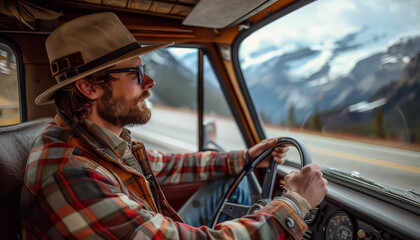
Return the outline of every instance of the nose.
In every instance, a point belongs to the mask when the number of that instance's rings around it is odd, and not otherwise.
[[[150,78],[146,73],[144,76],[144,81],[142,85],[141,86],[143,90],[147,90],[152,88],[156,85],[155,84],[154,80]]]

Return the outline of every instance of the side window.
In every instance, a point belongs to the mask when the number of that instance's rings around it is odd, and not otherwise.
[[[16,55],[11,47],[6,44],[7,43],[0,42],[0,126],[12,125],[20,122],[19,99],[19,93],[17,71],[17,66]]]
[[[216,75],[207,57],[205,55],[204,60],[204,132],[205,136],[204,147],[210,149],[214,148],[220,150],[238,150],[246,147],[239,129],[233,117],[216,76]]]
[[[144,63],[148,66],[147,73],[156,83],[155,87],[151,89],[151,96],[148,100],[148,105],[152,113],[151,121],[142,126],[135,126],[131,128],[133,137],[141,139],[145,143],[146,147],[164,152],[194,152],[199,150],[198,137],[199,133],[198,126],[198,62],[199,50],[195,48],[184,48],[170,47],[141,56]],[[205,129],[211,130],[212,142],[222,146],[222,150],[238,150],[238,143],[242,143],[241,136],[224,97],[216,77],[210,64],[205,59],[204,74],[204,121]],[[234,145],[225,144],[234,137],[237,138]],[[208,148],[217,148],[213,145],[208,145]]]
[[[190,152],[198,150],[197,95],[197,74],[198,50],[186,48],[165,48],[142,56],[142,60],[148,66],[147,73],[156,83],[155,87],[151,89],[151,96],[148,100],[148,105],[151,110],[152,114],[151,120],[143,126],[137,126],[132,129],[133,136],[139,133],[139,138],[145,142],[146,147],[164,152]]]

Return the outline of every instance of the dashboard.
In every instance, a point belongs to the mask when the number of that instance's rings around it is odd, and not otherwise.
[[[420,239],[420,216],[398,207],[375,198],[345,187],[327,178],[329,182],[327,196],[319,206],[308,213],[304,219],[308,226],[308,230],[303,237],[304,240],[311,239],[330,240],[383,239],[387,240]],[[295,168],[283,165],[279,168],[278,172],[282,177]]]
[[[345,211],[337,205],[324,201],[319,207],[313,210],[305,217],[305,221],[308,225],[308,230],[302,239],[315,239],[338,240],[369,239],[406,239],[405,237],[397,236],[401,234],[391,234],[389,229],[386,230],[363,221],[357,216],[347,211]]]
[[[320,206],[321,210],[320,214],[320,218],[325,218],[327,221],[322,221],[316,222],[318,216],[319,208],[313,210],[309,212],[307,216],[305,217],[305,221],[309,227],[313,225],[315,229],[322,228],[325,239],[330,240],[336,239],[349,240],[354,239],[354,235],[355,229],[353,222],[350,216],[338,208],[335,207],[331,214],[325,214],[326,210],[324,209],[329,206],[326,203],[324,206]],[[312,232],[314,232],[310,230],[305,234],[305,238],[310,239],[312,238]],[[318,223],[323,223],[321,225]]]

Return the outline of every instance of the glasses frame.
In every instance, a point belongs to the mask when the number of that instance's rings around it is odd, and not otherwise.
[[[112,69],[108,70],[108,73],[119,73],[132,72],[136,72],[137,74],[138,83],[141,85],[144,83],[145,75],[145,73],[147,69],[146,64],[144,64],[137,67],[129,68],[124,68]]]

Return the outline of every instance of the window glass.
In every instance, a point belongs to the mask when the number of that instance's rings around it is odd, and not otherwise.
[[[226,150],[239,150],[245,148],[245,144],[242,137],[239,129],[233,117],[226,100],[223,94],[216,76],[206,55],[204,58],[204,110],[205,114],[204,119],[204,132],[205,136],[204,147],[209,149]]]
[[[321,0],[310,4],[281,18],[248,36],[241,44],[239,50],[239,62],[249,91],[263,125],[267,137],[290,136],[299,138],[307,145],[312,153],[313,161],[327,168],[335,168],[357,174],[376,181],[409,190],[420,192],[420,77],[420,1],[374,0],[367,1],[357,0]],[[290,161],[299,161],[297,154],[292,152],[288,155]]]
[[[137,136],[144,141],[147,147],[164,152],[190,152],[198,150],[198,141],[197,88],[198,57],[198,50],[191,48],[172,48],[162,49],[146,54],[141,57],[143,61],[147,66],[147,74],[156,82],[156,86],[151,89],[151,96],[148,100],[148,105],[152,112],[152,116],[149,122],[142,126],[136,126],[131,129],[133,136]]]
[[[16,58],[15,54],[11,48],[4,43],[0,43],[0,126],[15,124],[20,122],[19,97],[17,71]]]
[[[141,56],[142,60],[147,66],[147,74],[156,82],[156,86],[150,90],[152,94],[148,101],[152,114],[151,120],[147,124],[130,128],[134,137],[143,140],[148,148],[170,153],[175,152],[193,152],[198,151],[198,99],[197,95],[198,77],[198,48],[185,48],[169,47]],[[206,56],[204,66],[204,94],[205,128],[212,138],[211,144],[204,148],[218,150],[238,150],[244,147],[243,141],[220,87],[215,74]],[[216,148],[215,144],[221,148]]]

